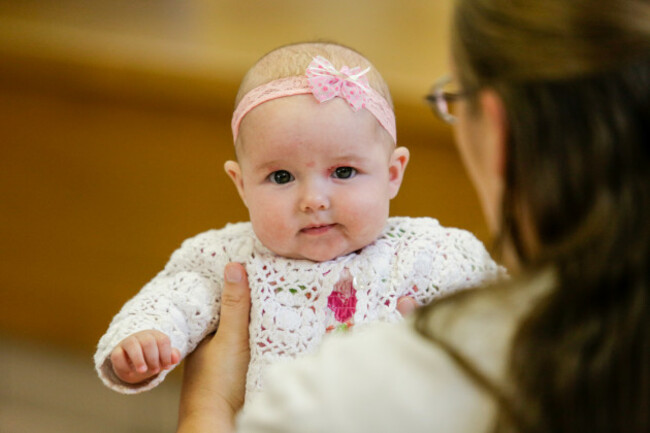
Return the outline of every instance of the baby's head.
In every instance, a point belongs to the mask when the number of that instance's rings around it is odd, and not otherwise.
[[[325,261],[356,251],[373,242],[381,233],[388,217],[390,201],[398,192],[409,157],[408,149],[396,146],[394,117],[390,95],[387,85],[368,60],[354,50],[333,43],[302,43],[278,48],[261,58],[245,76],[236,99],[236,108],[233,117],[233,134],[238,162],[227,161],[225,167],[249,212],[253,229],[262,243],[276,254],[291,258]]]

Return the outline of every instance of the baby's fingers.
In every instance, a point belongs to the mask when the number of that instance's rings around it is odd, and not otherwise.
[[[145,373],[148,369],[143,350],[141,343],[138,338],[132,338],[134,337],[125,339],[121,344],[121,347],[125,353],[131,365],[131,369],[139,373]]]
[[[169,369],[180,361],[180,353],[177,348],[172,348],[170,338],[163,334],[160,334],[157,338],[157,343],[159,355],[160,364],[160,368],[165,369]]]
[[[161,354],[159,349],[159,345],[163,347],[166,343],[170,347],[169,338],[162,334],[160,336],[153,333],[144,333],[138,336],[138,338],[144,359],[145,365],[145,369],[142,371],[138,365],[138,372],[142,373],[147,372],[150,374],[156,374],[160,371],[161,359]]]
[[[171,347],[171,341],[167,335],[157,330],[146,330],[135,333],[123,340],[111,353],[111,360],[115,374],[123,381],[129,383],[138,383],[148,379],[160,373],[162,369],[169,369],[180,362],[180,352],[176,349]]]
[[[113,369],[119,378],[124,378],[128,377],[134,372],[132,363],[130,361],[128,356],[122,347],[118,346],[112,351],[110,358]]]
[[[180,362],[181,358],[181,354],[179,350],[175,348],[173,348],[172,351],[171,359],[172,365],[178,364]]]

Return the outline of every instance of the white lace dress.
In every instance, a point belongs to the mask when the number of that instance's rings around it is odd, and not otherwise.
[[[374,321],[395,322],[402,318],[396,309],[398,297],[410,295],[423,305],[446,293],[483,284],[504,275],[504,270],[492,260],[481,242],[467,231],[442,227],[435,219],[395,217],[389,219],[381,236],[373,243],[359,251],[325,262],[289,259],[276,255],[261,244],[254,234],[250,223],[231,224],[220,230],[210,230],[187,240],[174,252],[165,268],[128,301],[113,319],[106,334],[100,339],[94,359],[99,376],[107,386],[119,392],[134,393],[151,389],[163,380],[168,370],[145,383],[133,385],[122,382],[113,374],[109,357],[112,350],[121,340],[138,331],[156,329],[168,335],[183,357],[193,350],[204,337],[216,329],[219,321],[220,301],[225,264],[232,261],[244,263],[248,274],[252,301],[250,331],[251,358],[247,380],[247,394],[262,388],[262,371],[270,364],[280,359],[314,351],[329,331],[353,330]]]

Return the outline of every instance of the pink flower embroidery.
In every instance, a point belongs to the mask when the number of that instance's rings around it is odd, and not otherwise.
[[[334,312],[335,318],[338,322],[344,323],[353,318],[356,308],[357,300],[356,295],[356,291],[353,286],[353,278],[348,269],[346,267],[340,280],[335,284],[334,289],[328,298],[328,308]]]

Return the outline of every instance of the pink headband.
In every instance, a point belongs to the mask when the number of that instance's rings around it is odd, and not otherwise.
[[[344,65],[339,72],[326,58],[319,56],[314,58],[308,67],[305,76],[294,76],[278,79],[254,88],[244,96],[234,111],[231,125],[234,140],[236,141],[240,124],[244,116],[255,107],[270,100],[289,96],[312,93],[319,102],[324,102],[335,97],[340,97],[346,100],[355,112],[362,108],[366,109],[373,115],[396,142],[396,129],[394,112],[386,100],[369,85],[366,75],[370,67],[362,71],[358,66],[351,69]]]

